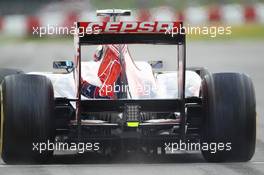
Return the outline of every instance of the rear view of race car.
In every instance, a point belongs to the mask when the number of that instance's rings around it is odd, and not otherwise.
[[[77,32],[75,36],[75,62],[54,62],[55,68],[62,68],[67,70],[67,74],[29,73],[16,72],[10,74],[3,70],[5,76],[1,86],[1,156],[6,163],[23,162],[43,162],[52,157],[55,150],[65,146],[78,152],[89,151],[112,156],[121,152],[125,154],[134,150],[149,154],[172,154],[178,151],[200,150],[206,160],[211,162],[232,161],[248,161],[254,156],[256,135],[256,106],[254,88],[251,80],[247,75],[239,73],[209,73],[205,68],[186,68],[186,40],[182,22],[130,22],[116,21],[117,16],[129,15],[131,11],[115,10],[98,11],[98,15],[111,15],[115,21],[109,22],[80,22],[76,24]],[[88,55],[93,56],[90,52],[99,46],[102,51],[100,55],[101,59],[94,61],[87,61],[82,58]],[[168,29],[179,32],[175,36],[168,35]],[[170,58],[163,58],[163,52],[169,53]],[[92,91],[98,95],[90,95]],[[88,86],[83,86],[85,80]]]

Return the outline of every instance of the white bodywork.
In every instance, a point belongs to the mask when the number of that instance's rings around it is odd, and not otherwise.
[[[128,98],[137,99],[147,98],[154,99],[169,99],[178,97],[178,89],[177,72],[171,72],[158,74],[154,75],[150,65],[147,62],[139,61],[135,63],[136,67],[134,66],[127,66],[126,71],[128,82],[129,89],[130,93],[129,92]],[[65,74],[47,73],[34,72],[29,73],[32,74],[45,75],[52,81],[54,89],[54,93],[55,97],[76,98],[75,83],[73,73]],[[98,69],[100,65],[100,62],[88,61],[90,62],[82,62],[82,77],[90,83],[97,86],[103,85],[97,75]],[[192,71],[186,71],[186,87],[185,89],[186,97],[195,96],[199,96],[200,87],[201,83],[201,79],[199,75]],[[144,88],[150,93],[140,93],[135,89],[139,89],[139,85],[144,84]],[[130,60],[127,60],[127,65],[132,65],[132,63],[128,64]],[[138,70],[133,70],[136,68]]]

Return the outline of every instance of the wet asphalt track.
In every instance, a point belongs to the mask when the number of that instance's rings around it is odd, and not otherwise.
[[[187,62],[189,66],[203,66],[208,68],[210,72],[231,71],[243,72],[251,76],[255,85],[257,100],[258,123],[257,144],[255,155],[251,161],[247,163],[228,163],[214,164],[205,162],[199,153],[179,155],[172,157],[162,158],[158,160],[138,155],[134,155],[124,158],[117,158],[113,160],[107,160],[101,157],[94,157],[93,155],[81,156],[56,156],[52,162],[48,165],[6,165],[0,160],[0,175],[33,175],[37,174],[42,175],[54,175],[103,174],[111,175],[126,174],[130,175],[141,174],[150,174],[155,175],[161,174],[165,175],[178,174],[192,175],[197,174],[211,175],[216,174],[264,174],[264,122],[263,118],[264,112],[264,46],[264,41],[239,41],[233,42],[196,42],[188,43],[187,52]],[[51,70],[52,60],[56,58],[63,59],[71,58],[73,54],[73,45],[69,42],[50,43],[46,42],[42,43],[38,42],[20,43],[0,44],[0,67],[13,67],[22,69],[25,71],[46,71]]]

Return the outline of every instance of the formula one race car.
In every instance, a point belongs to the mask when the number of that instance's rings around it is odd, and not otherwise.
[[[177,153],[179,151],[200,150],[206,160],[211,162],[230,161],[248,161],[254,156],[256,135],[256,106],[254,88],[251,79],[243,73],[218,73],[210,74],[205,68],[186,68],[186,41],[181,22],[125,22],[115,20],[120,16],[129,15],[131,11],[123,10],[99,10],[98,15],[111,16],[114,21],[104,22],[76,22],[75,49],[76,53],[74,61],[56,61],[53,65],[57,72],[47,73],[33,72],[25,74],[21,71],[6,69],[0,69],[0,76],[3,80],[1,86],[1,142],[0,147],[2,160],[7,163],[26,162],[42,162],[53,156],[54,150],[69,149],[77,153],[90,152],[95,152],[99,154],[112,155],[121,152],[125,154],[136,150],[148,154],[161,155]],[[174,36],[168,35],[168,28],[171,32],[178,31]],[[88,57],[97,59],[88,61]]]

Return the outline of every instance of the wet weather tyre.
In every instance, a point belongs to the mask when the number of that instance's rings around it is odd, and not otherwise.
[[[53,89],[51,81],[44,76],[36,75],[27,75],[13,75],[5,77],[2,86],[2,102],[1,109],[2,113],[1,124],[2,122],[1,131],[1,156],[4,162],[8,164],[25,163],[42,163],[48,160],[54,152],[45,150],[40,154],[39,149],[34,148],[33,144],[52,142],[54,141],[55,131],[53,116],[54,114],[54,98]]]
[[[256,134],[256,109],[255,94],[253,84],[250,78],[244,74],[234,73],[216,73],[218,74],[206,75],[202,82],[203,105],[204,113],[204,124],[202,130],[202,141],[207,144],[211,144],[211,148],[216,146],[217,149],[202,150],[203,157],[210,162],[237,161],[242,162],[250,160],[254,154],[255,150]]]

